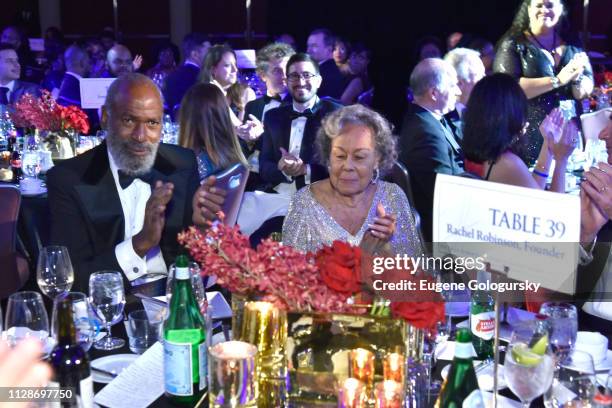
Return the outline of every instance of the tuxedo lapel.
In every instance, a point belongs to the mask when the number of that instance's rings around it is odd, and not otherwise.
[[[114,179],[110,170],[106,148],[106,144],[104,143],[97,147],[93,157],[83,179],[83,183],[74,186],[80,200],[81,207],[92,225],[92,230],[95,231],[95,235],[106,240],[111,240],[116,243],[121,242],[124,237],[124,216]]]

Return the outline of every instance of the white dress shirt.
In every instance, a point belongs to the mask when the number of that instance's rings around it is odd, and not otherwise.
[[[612,321],[612,302],[604,295],[612,292],[612,253],[609,253],[606,263],[600,276],[593,290],[594,294],[588,302],[585,302],[582,308],[585,312],[590,314],[607,320]],[[592,251],[594,246],[594,243],[591,248],[591,251],[587,252],[580,245],[580,263],[584,265],[593,261]]]
[[[305,126],[307,121],[307,117],[298,117],[291,122],[290,139],[288,149],[288,153],[299,158],[303,137]],[[274,188],[274,190],[281,194],[288,196],[292,196],[297,190],[295,181],[288,175],[283,172],[289,183],[281,183]],[[293,110],[301,113],[308,109],[312,109],[319,99],[318,97],[314,97],[301,107],[296,106],[295,100],[293,103]],[[311,174],[310,166],[306,164],[305,184],[310,184]]]
[[[147,274],[156,273],[162,273],[167,274],[167,268],[159,246],[150,249],[148,253],[142,258],[135,252],[132,242],[132,237],[140,232],[143,227],[146,203],[151,195],[151,186],[147,183],[139,179],[135,179],[133,183],[124,190],[119,183],[118,168],[110,152],[107,149],[111,172],[113,176],[120,200],[124,216],[124,241],[118,244],[115,248],[115,255],[122,270],[131,282]]]

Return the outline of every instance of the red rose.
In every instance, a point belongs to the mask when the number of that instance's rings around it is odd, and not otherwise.
[[[391,302],[391,312],[394,317],[401,317],[414,327],[422,329],[433,329],[437,323],[444,320],[445,316],[445,311],[444,302],[440,301],[441,302]]]
[[[315,261],[320,273],[322,279],[328,287],[338,292],[345,294],[352,294],[358,292],[361,288],[360,275],[361,271],[360,262],[361,253],[360,249],[340,241],[334,241],[331,247],[326,246],[319,250],[315,255]]]

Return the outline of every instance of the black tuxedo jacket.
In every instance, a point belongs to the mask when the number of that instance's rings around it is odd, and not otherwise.
[[[611,248],[612,238],[612,221],[608,221],[597,234],[597,241],[592,253],[593,259],[588,265],[578,265],[577,277],[576,298],[578,308],[589,298],[602,274],[608,273],[612,273],[612,271],[606,271],[605,268],[608,257],[612,256]],[[609,296],[609,294],[604,295]]]
[[[183,97],[189,88],[196,83],[200,70],[199,68],[191,64],[183,64],[167,76],[163,88],[163,93],[165,105],[170,112],[174,111],[175,106],[181,103]]]
[[[13,104],[19,100],[24,94],[28,93],[36,97],[40,96],[40,87],[36,84],[19,80],[15,80],[13,89],[10,94],[9,103]]]
[[[317,94],[321,97],[330,97],[339,100],[348,84],[350,79],[341,72],[333,59],[329,59],[320,65],[320,74],[322,78],[322,82]]]
[[[262,121],[263,113],[266,104],[265,97],[260,97],[247,103],[245,107],[244,123],[249,119],[249,115],[255,116],[258,120]],[[262,147],[262,138],[260,137],[255,143],[250,146],[243,139],[239,139],[243,152],[247,158],[249,156],[256,150],[261,151]],[[278,107],[289,104],[290,106],[292,99],[288,93],[285,98],[281,101],[281,105]]]
[[[436,175],[439,173],[457,175],[464,172],[461,151],[455,138],[450,140],[451,135],[444,131],[441,123],[427,110],[415,104],[411,104],[407,113],[404,118],[399,141],[400,152],[399,159],[409,171],[412,191],[414,198],[414,204],[421,217],[422,223],[422,230],[426,242],[431,242],[432,234],[433,199]]]
[[[47,174],[48,195],[51,214],[51,242],[55,245],[62,245],[68,248],[75,273],[75,281],[73,289],[87,292],[89,275],[95,271],[106,270],[122,271],[115,256],[115,246],[124,240],[124,215],[116,186],[109,165],[106,143],[103,143],[92,150],[54,166]],[[174,183],[173,197],[167,207],[165,225],[160,246],[166,264],[171,264],[182,250],[176,239],[177,233],[192,224],[192,198],[199,184],[197,166],[194,153],[190,150],[172,145],[160,144],[153,170],[153,179]]]
[[[293,105],[289,104],[271,110],[266,113],[264,124],[264,132],[261,137],[262,143],[262,148],[260,156],[260,174],[264,182],[273,187],[281,183],[288,183],[287,179],[278,168],[278,163],[282,156],[280,147],[289,150]],[[341,108],[340,104],[327,100],[319,100],[313,108],[314,116],[307,119],[304,131],[299,158],[311,166],[311,183],[326,178],[328,174],[326,168],[321,165],[315,157],[315,149],[314,145],[316,134],[321,125],[322,119],[329,113]],[[295,181],[298,189],[305,185],[304,176],[298,176]]]

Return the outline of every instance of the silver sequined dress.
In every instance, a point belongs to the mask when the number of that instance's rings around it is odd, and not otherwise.
[[[376,191],[366,219],[356,235],[352,235],[337,223],[327,211],[314,197],[309,186],[300,189],[294,196],[290,204],[288,212],[283,225],[283,243],[294,247],[302,251],[314,251],[325,245],[331,245],[334,240],[340,240],[356,246],[360,244],[364,234],[376,216],[376,208],[379,201],[383,205],[386,211],[397,216],[396,225],[396,230],[390,241],[391,248],[394,254],[418,255],[422,252],[420,239],[414,221],[414,217],[408,201],[403,191],[395,184],[382,181],[378,181]]]

